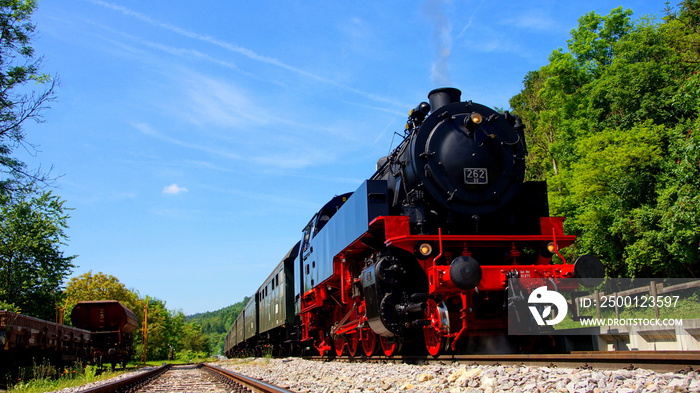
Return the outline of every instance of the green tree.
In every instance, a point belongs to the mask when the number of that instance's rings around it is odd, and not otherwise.
[[[163,360],[169,358],[171,354],[187,360],[197,357],[203,357],[209,354],[209,346],[200,326],[191,322],[185,322],[186,316],[180,311],[169,311],[166,307],[166,303],[160,300],[149,298],[148,305],[148,330],[147,351],[149,360]]]
[[[674,133],[675,139],[671,141],[666,167],[660,180],[664,186],[659,192],[655,214],[658,219],[654,223],[659,229],[651,234],[654,246],[663,252],[665,259],[670,261],[664,267],[664,271],[670,276],[697,276],[700,272],[700,203],[700,118],[678,125]],[[654,268],[653,260],[637,258],[644,268]],[[638,255],[643,255],[645,250],[639,250]],[[696,107],[700,109],[700,99]]]
[[[186,317],[181,311],[171,311],[167,309],[164,301],[148,296],[141,300],[135,290],[127,289],[116,277],[100,272],[96,274],[89,272],[77,277],[72,278],[66,287],[64,305],[68,317],[74,305],[81,301],[104,300],[117,300],[135,313],[142,326],[134,334],[134,341],[138,358],[146,348],[148,360],[167,360],[171,354],[183,351],[200,356],[204,356],[210,352],[207,340],[202,333],[201,327],[194,323],[185,321]],[[144,343],[143,333],[144,312],[147,312],[147,338]]]
[[[528,178],[549,181],[551,214],[567,216],[566,228],[579,236],[576,253],[595,252],[605,261],[609,276],[700,275],[700,232],[697,218],[700,212],[698,176],[697,138],[700,115],[700,7],[697,0],[685,0],[677,12],[670,12],[662,22],[646,19],[630,21],[631,11],[616,7],[605,17],[590,12],[579,19],[579,26],[572,31],[567,53],[560,49],[553,52],[547,65],[526,75],[523,91],[511,99],[511,105],[528,127],[526,135],[530,149]]]
[[[185,325],[185,316],[182,311],[170,311],[167,326],[168,343],[169,349],[173,352],[178,352],[182,350],[182,338],[184,333]]]
[[[191,322],[185,322],[186,318],[182,311],[171,311],[169,317],[166,321],[166,327],[168,340],[167,341],[168,350],[170,350],[180,359],[188,361],[198,357],[205,357],[209,355],[210,351],[208,342],[202,331],[201,325]]]
[[[177,341],[177,338],[170,338],[173,336],[177,337],[177,333],[176,329],[173,325],[172,317],[169,311],[165,307],[165,302],[156,298],[147,297],[146,300],[148,304],[148,327],[146,345],[147,360],[162,360],[168,358],[169,351],[172,347],[173,341]],[[143,351],[143,337],[139,336],[140,344],[138,350],[141,354]]]
[[[5,307],[40,318],[53,320],[55,315],[55,306],[59,304],[63,282],[73,266],[72,261],[75,256],[65,256],[61,248],[67,238],[64,231],[68,217],[64,203],[50,192],[38,194],[15,193],[14,198],[0,192],[0,303]]]
[[[203,334],[202,327],[194,323],[184,323],[182,330],[182,335],[180,340],[181,350],[208,353],[210,352],[209,344]]]
[[[658,176],[664,165],[668,131],[664,126],[653,126],[650,121],[627,130],[607,129],[580,139],[576,143],[576,155],[581,158],[570,167],[566,175],[570,192],[567,201],[571,207],[568,227],[579,234],[578,246],[583,249],[606,257],[609,271],[632,274],[639,270],[634,262],[639,257],[630,252],[635,247],[649,248],[644,258],[658,261],[662,256],[661,249],[649,247],[641,235],[651,230],[649,216],[653,214],[657,194]]]
[[[614,46],[634,27],[629,18],[631,12],[620,7],[612,10],[608,16],[601,16],[594,12],[589,13],[579,18],[579,26],[570,33],[572,37],[568,42],[568,53],[561,48],[556,50],[550,55],[548,64],[538,70],[529,72],[525,78],[523,91],[511,99],[511,106],[523,119],[528,128],[527,136],[530,153],[528,159],[528,178],[536,180],[549,180],[554,192],[566,195],[566,185],[559,177],[561,171],[575,161],[574,143],[580,136],[588,134],[598,127],[593,116],[599,111],[589,108],[590,83],[595,80],[613,60]]]
[[[3,175],[0,179],[0,193],[31,187],[34,183],[47,181],[47,176],[39,171],[32,172],[28,170],[26,164],[11,156],[12,151],[19,146],[32,150],[32,145],[26,142],[22,125],[28,120],[42,121],[41,113],[55,97],[56,80],[48,75],[40,73],[41,57],[36,57],[31,41],[36,27],[31,22],[31,16],[37,7],[37,0],[0,0],[0,171]],[[27,86],[31,83],[45,86],[44,90],[38,91]]]
[[[579,64],[595,77],[603,67],[612,63],[615,54],[615,46],[617,42],[631,31],[633,27],[629,17],[633,14],[631,10],[623,10],[621,6],[612,10],[608,16],[601,16],[593,12],[584,15],[578,19],[579,26],[571,32],[571,38],[568,42],[569,49]]]
[[[202,331],[207,341],[208,352],[216,354],[223,354],[224,338],[231,328],[237,316],[241,313],[250,298],[246,296],[243,300],[232,305],[219,310],[197,314],[187,317],[187,321],[195,324],[201,326]]]
[[[43,318],[54,319],[54,305],[60,302],[61,286],[70,269],[72,257],[65,257],[59,248],[67,238],[63,230],[68,216],[61,200],[49,192],[41,191],[49,182],[48,175],[39,170],[31,171],[26,164],[12,155],[17,146],[32,151],[34,147],[26,141],[23,126],[27,120],[41,121],[43,111],[55,97],[56,80],[48,75],[40,73],[41,57],[36,56],[31,43],[35,29],[30,17],[37,7],[37,0],[0,0],[0,203],[2,207],[0,257],[0,307],[17,310]]]
[[[69,321],[70,313],[75,305],[81,301],[114,300],[118,301],[135,313],[141,321],[143,317],[143,303],[135,292],[126,288],[116,277],[99,272],[95,274],[90,271],[86,273],[70,279],[66,287],[65,293],[64,308],[66,312],[66,320]]]

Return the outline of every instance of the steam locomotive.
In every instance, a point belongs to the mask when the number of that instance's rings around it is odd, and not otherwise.
[[[406,344],[412,344],[435,356],[447,351],[468,351],[492,337],[504,338],[507,325],[508,279],[521,277],[543,280],[603,277],[603,265],[592,255],[581,256],[573,265],[567,262],[558,250],[573,244],[576,237],[564,234],[562,217],[549,217],[546,183],[524,181],[526,149],[523,124],[519,118],[470,101],[462,102],[459,89],[444,88],[431,91],[427,99],[409,112],[402,142],[387,156],[378,160],[376,172],[354,192],[336,196],[318,211],[302,232],[302,239],[287,254],[251,298],[226,337],[225,352],[228,357],[270,350],[275,354],[296,354],[307,348],[321,355],[358,355],[360,348],[367,357],[380,352],[390,357]],[[555,254],[561,263],[552,263]]]

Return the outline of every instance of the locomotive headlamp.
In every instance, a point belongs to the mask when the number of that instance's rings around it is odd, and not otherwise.
[[[470,120],[475,124],[480,124],[483,120],[483,119],[482,115],[476,112],[473,112],[470,116]]]
[[[477,112],[473,112],[467,116],[464,117],[463,124],[469,131],[474,131],[483,120],[483,118],[481,114]]]
[[[540,250],[540,255],[545,258],[551,258],[558,252],[558,248],[557,244],[553,242],[549,242],[549,243],[542,245],[541,249]]]
[[[433,250],[433,248],[431,244],[427,243],[421,243],[417,248],[417,253],[422,257],[427,257],[432,254]]]

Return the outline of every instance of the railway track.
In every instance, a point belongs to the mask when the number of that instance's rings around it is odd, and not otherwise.
[[[241,392],[280,393],[294,393],[288,390],[214,366],[202,364],[177,365],[167,365],[126,378],[83,391],[91,393],[111,393],[134,392],[142,393],[159,392],[197,392],[218,393]]]
[[[615,352],[607,351],[582,351],[563,354],[498,354],[468,355],[442,355],[437,358],[422,356],[398,356],[351,357],[345,356],[333,358],[337,361],[352,362],[403,363],[412,364],[450,363],[480,365],[522,365],[532,367],[550,366],[572,368],[621,369],[630,369],[643,368],[658,372],[686,372],[700,369],[700,351],[619,351]],[[305,357],[310,360],[328,360],[328,358],[314,357]]]
[[[489,369],[494,370],[499,369],[498,373],[509,372],[506,370],[531,369],[530,374],[537,374],[540,366],[544,370],[551,370],[556,368],[582,370],[581,373],[590,373],[604,375],[601,371],[586,371],[590,370],[617,370],[637,376],[637,369],[653,370],[654,372],[687,374],[687,377],[677,376],[673,378],[697,378],[697,370],[700,370],[700,351],[627,351],[625,352],[576,352],[568,354],[488,355],[461,355],[441,356],[436,359],[431,357],[415,356],[374,357],[370,358],[356,357],[336,357],[335,362],[357,363],[364,370],[362,363],[381,363],[373,367],[383,368],[382,363],[396,363],[395,368],[410,365],[449,365],[446,372],[451,374],[460,368],[481,372]],[[195,365],[166,366],[84,391],[93,393],[120,392],[243,392],[292,393],[292,391],[215,366],[199,364]],[[287,386],[289,377],[294,380],[303,378],[296,374],[297,370],[285,368],[265,371],[257,376]],[[310,378],[325,387],[332,383],[317,376]],[[574,379],[579,371],[563,371],[564,378]],[[308,357],[305,359],[327,362],[328,358]],[[327,365],[338,373],[338,365],[331,362]],[[402,368],[402,372],[391,375],[398,378],[408,369]],[[643,371],[639,375],[647,375],[652,371]],[[326,367],[318,365],[310,368],[319,369]],[[278,379],[269,377],[273,375],[284,376]],[[252,370],[243,369],[238,371],[246,373]],[[292,360],[282,359],[281,364]],[[311,374],[315,372],[310,369],[305,372]],[[389,387],[391,383],[381,383]],[[361,371],[362,378],[367,377]],[[551,371],[544,373],[549,375]]]

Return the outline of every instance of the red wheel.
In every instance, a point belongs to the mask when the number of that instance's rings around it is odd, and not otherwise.
[[[360,340],[359,337],[359,333],[355,332],[356,333],[351,333],[347,335],[346,335],[348,354],[352,357],[353,357],[357,354]]]
[[[393,341],[390,342],[388,338],[383,336],[379,336],[379,342],[383,352],[385,356],[391,357],[392,356],[397,352],[398,352],[399,347],[398,343],[397,343]]]
[[[449,324],[449,317],[447,309],[443,301],[439,303],[433,299],[428,299],[425,314],[425,319],[429,320],[432,324],[424,327],[424,337],[426,349],[431,356],[438,356],[446,345],[447,339],[446,334],[448,334],[450,329]]]
[[[334,342],[335,352],[337,356],[342,356],[344,351],[345,343],[345,337],[341,335],[334,339]]]
[[[377,336],[375,332],[370,328],[368,328],[363,330],[364,335],[364,339],[361,341],[364,354],[369,357],[373,355],[376,348]]]

